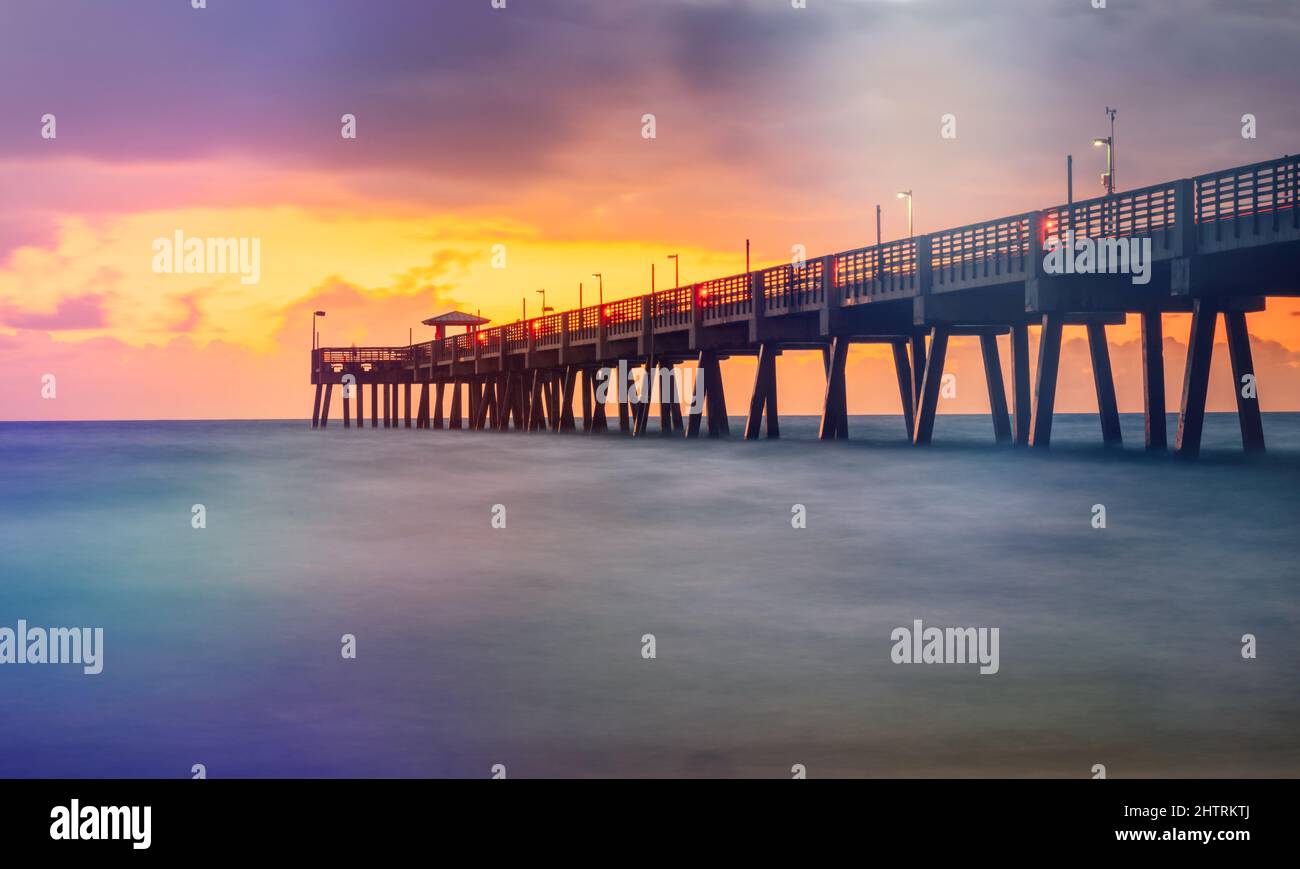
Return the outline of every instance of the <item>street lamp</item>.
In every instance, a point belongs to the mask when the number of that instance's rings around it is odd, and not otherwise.
[[[1110,136],[1093,139],[1093,147],[1100,147],[1104,145],[1107,149],[1107,171],[1102,177],[1103,184],[1106,188],[1107,195],[1113,195],[1115,189],[1114,129],[1116,110],[1106,106],[1106,113],[1110,116],[1111,128]]]
[[[898,191],[897,196],[899,200],[906,198],[908,203],[908,214],[909,238],[914,237],[913,206],[913,191],[910,189],[905,191]]]
[[[675,288],[680,287],[679,260],[679,254],[671,254],[666,256],[667,258],[674,261],[675,271]]]
[[[591,275],[599,280],[599,304],[603,305],[603,275],[600,273],[594,273]]]
[[[541,313],[544,317],[546,313],[555,311],[552,307],[547,306],[546,301],[546,292],[545,288],[534,291],[542,296],[542,309]]]
[[[1093,147],[1107,147],[1107,170],[1102,176],[1101,181],[1106,190],[1107,195],[1113,194],[1113,141],[1111,137],[1093,138]]]
[[[313,311],[312,332],[312,350],[318,349],[318,334],[316,328],[316,318],[322,318],[326,316],[326,312],[322,310]]]

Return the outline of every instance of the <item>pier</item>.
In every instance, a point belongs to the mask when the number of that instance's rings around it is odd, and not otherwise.
[[[1173,312],[1192,314],[1174,450],[1191,458],[1199,453],[1216,326],[1224,321],[1244,450],[1263,450],[1264,442],[1246,315],[1264,309],[1267,297],[1300,293],[1300,157],[1286,157],[870,246],[404,346],[312,350],[313,427],[327,427],[338,386],[343,426],[387,427],[646,434],[720,437],[730,434],[719,362],[733,356],[757,357],[756,375],[748,400],[744,438],[780,437],[776,368],[783,350],[821,350],[826,376],[819,436],[825,440],[848,438],[846,359],[850,343],[891,344],[906,436],[919,446],[932,439],[948,341],[957,335],[980,338],[995,442],[1042,449],[1050,444],[1063,326],[1086,326],[1104,444],[1122,442],[1105,327],[1141,318],[1146,448],[1168,449],[1161,314]],[[1045,245],[1065,238],[1149,241],[1149,274],[1138,284],[1126,273],[1062,273],[1044,268]],[[617,369],[619,360],[633,360],[659,388],[660,420],[650,425],[650,392],[618,402],[616,422],[594,398],[602,369]],[[703,404],[683,413],[678,365],[695,362],[703,382]],[[1003,334],[1010,340],[1012,390],[1008,400],[997,347]],[[1029,326],[1041,326],[1037,363],[1031,383]]]

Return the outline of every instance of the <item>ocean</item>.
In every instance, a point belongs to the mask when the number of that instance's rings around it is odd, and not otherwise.
[[[751,442],[378,429],[312,431],[303,421],[0,423],[0,624],[103,628],[102,673],[64,664],[0,664],[0,777],[190,777],[198,763],[214,777],[490,777],[499,764],[510,778],[620,776],[787,777],[801,764],[809,777],[1091,777],[1099,763],[1109,777],[1300,776],[1300,538],[1300,414],[1265,414],[1266,455],[1242,455],[1235,415],[1210,415],[1199,461],[1143,453],[1141,416],[1124,415],[1125,449],[1103,450],[1096,416],[1059,415],[1050,452],[995,447],[987,416],[939,416],[933,446],[907,446],[899,416],[851,418],[849,442],[818,443],[815,418],[782,418],[782,440]],[[890,632],[914,624],[998,628],[999,672],[983,676],[974,664],[894,664]],[[1255,636],[1256,658],[1242,657],[1244,634]],[[355,638],[355,659],[342,656],[345,633]],[[207,527],[193,528],[194,505],[202,505]]]

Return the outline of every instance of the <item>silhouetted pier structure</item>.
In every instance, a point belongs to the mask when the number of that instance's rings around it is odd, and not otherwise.
[[[406,346],[313,350],[314,427],[328,423],[334,385],[355,383],[355,399],[343,397],[343,425],[364,425],[365,394],[370,393],[370,426],[461,429],[577,431],[574,407],[580,402],[583,432],[608,431],[605,405],[594,401],[598,372],[628,359],[660,385],[660,433],[715,437],[730,433],[719,362],[731,356],[758,356],[744,437],[779,437],[775,362],[784,350],[821,350],[827,375],[820,434],[824,440],[848,437],[845,362],[850,343],[890,343],[907,434],[915,445],[931,441],[949,337],[980,337],[996,441],[1044,448],[1050,443],[1063,326],[1086,325],[1104,443],[1118,444],[1121,436],[1105,326],[1141,317],[1146,447],[1167,448],[1162,312],[1191,312],[1191,324],[1175,447],[1180,454],[1195,456],[1200,448],[1215,327],[1223,315],[1244,447],[1254,451],[1265,446],[1245,314],[1264,309],[1266,296],[1294,296],[1300,289],[1300,157],[1287,157],[838,253]],[[1044,242],[1067,234],[1090,239],[1151,239],[1150,283],[1135,285],[1130,274],[1046,274]],[[677,365],[695,361],[704,382],[704,406],[683,419]],[[618,430],[637,437],[649,432],[649,392],[618,403]],[[1009,334],[1013,389],[1008,404],[996,341]],[[1028,326],[1041,325],[1036,372],[1031,386]],[[412,416],[412,390],[420,393]]]

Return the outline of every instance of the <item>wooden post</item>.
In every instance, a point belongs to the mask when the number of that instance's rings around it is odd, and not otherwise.
[[[503,376],[504,387],[501,397],[501,411],[497,425],[498,430],[502,432],[508,431],[512,415],[514,415],[515,403],[516,378],[512,372],[505,372]]]
[[[573,365],[569,365],[564,368],[559,401],[559,431],[576,431],[573,407],[578,377],[581,373],[578,367]]]
[[[1109,446],[1119,446],[1122,442],[1122,438],[1112,371],[1105,329],[1105,324],[1090,322],[1086,325],[1104,445]]]
[[[371,383],[371,428],[377,428],[379,424],[378,397],[379,384],[375,383]]]
[[[912,379],[916,400],[919,401],[924,374],[927,362],[925,336],[921,334],[914,334],[911,339],[912,369]],[[917,403],[914,402],[914,410]]]
[[[409,381],[403,384],[403,409],[404,427],[409,429],[412,425],[412,385]]]
[[[715,354],[711,351],[701,350],[698,354],[690,406],[687,414],[685,437],[696,438],[700,437],[701,422],[706,409],[711,407],[713,399],[710,395],[711,382],[713,377],[712,369],[716,369],[717,363]],[[716,426],[710,411],[710,437],[716,437]]]
[[[597,381],[597,371],[589,370],[591,380],[592,398],[593,403],[591,429],[591,433],[604,433],[608,431],[607,411],[606,402],[596,400],[596,395],[599,385]],[[608,398],[608,391],[611,380],[606,382],[606,398]]]
[[[1040,337],[1039,358],[1036,375],[1035,396],[1029,445],[1036,448],[1047,448],[1050,444],[1055,395],[1058,375],[1063,325],[1063,316],[1057,312],[1043,315],[1043,325]]]
[[[492,393],[488,411],[487,426],[492,429],[498,429],[504,403],[504,389],[506,381],[506,374],[498,373],[492,381]]]
[[[819,430],[819,438],[823,440],[838,439],[847,439],[847,420],[845,367],[849,343],[846,337],[834,337],[828,350],[824,349],[823,355],[826,372],[826,383],[823,406],[823,412]]]
[[[329,417],[333,383],[325,385],[324,397],[320,421],[320,427],[323,428],[327,427]]]
[[[527,422],[526,427],[528,431],[537,431],[545,426],[545,414],[542,397],[541,369],[533,369],[531,373],[531,381],[529,389],[529,396]]]
[[[561,431],[561,401],[565,376],[565,369],[547,372],[548,384],[548,418],[551,430],[555,432]]]
[[[1147,311],[1141,313],[1145,442],[1147,450],[1167,450],[1167,434],[1165,380],[1164,370],[1162,316],[1159,311]]]
[[[667,437],[673,433],[672,406],[675,392],[672,382],[672,367],[665,367],[660,359],[654,370],[659,393],[660,419],[660,434]]]
[[[343,423],[345,428],[351,429],[351,398],[349,394],[349,387],[346,383],[342,385],[342,395],[341,395],[343,410]]]
[[[315,387],[315,392],[312,415],[312,428],[315,429],[319,427],[320,411],[322,398],[323,384],[317,383]]]
[[[767,434],[768,438],[779,438],[779,419],[777,411],[776,392],[775,357],[778,350],[771,342],[763,342],[759,348],[758,362],[745,433],[745,439],[758,439],[761,422],[766,414]]]
[[[769,366],[767,395],[766,393],[766,436],[770,439],[776,439],[780,438],[779,425],[779,416],[777,404],[777,397],[776,358],[781,352],[774,348]]]
[[[583,367],[580,371],[582,403],[583,430],[586,434],[592,431],[593,418],[592,414],[593,410],[592,402],[593,398],[593,385],[594,375],[591,369]]]
[[[624,381],[618,383],[616,396],[618,407],[620,432],[624,434],[630,434],[630,409],[632,405],[632,387]]]
[[[1217,312],[1214,301],[1206,299],[1198,299],[1193,304],[1193,310],[1184,378],[1182,401],[1175,445],[1176,452],[1182,457],[1195,458],[1199,453],[1203,426]]]
[[[462,384],[460,378],[454,378],[450,384],[452,390],[450,410],[448,428],[452,430],[460,430],[462,426]]]
[[[946,327],[936,326],[931,328],[931,336],[928,359],[926,359],[917,406],[913,443],[918,445],[931,443],[944,364],[949,333]],[[915,340],[912,346],[915,352],[916,346]]]
[[[1261,413],[1258,400],[1258,386],[1253,364],[1245,313],[1240,311],[1224,311],[1223,316],[1233,374],[1234,388],[1244,450],[1249,452],[1265,450]]]
[[[908,439],[912,438],[915,428],[915,406],[917,398],[917,393],[913,385],[913,379],[907,352],[907,341],[896,341],[891,344],[895,366],[903,418],[905,423]]]
[[[1000,364],[997,336],[992,334],[981,334],[980,340],[991,412],[995,434],[995,442],[1000,443],[1009,443],[1013,439],[1003,377]]]
[[[653,385],[653,357],[647,357],[643,370],[642,388],[638,391],[636,404],[633,410],[633,436],[644,436],[648,426],[649,405],[652,397]]]
[[[435,383],[434,390],[434,409],[432,425],[434,429],[443,429],[444,425],[443,418],[443,413],[445,382],[440,380]]]
[[[383,428],[389,428],[391,424],[391,409],[390,405],[391,397],[391,388],[389,383],[383,383]]]
[[[677,366],[670,364],[669,369],[670,374],[672,427],[674,432],[683,432],[683,422],[681,406],[681,399],[680,378],[682,373]]]
[[[1019,446],[1028,446],[1030,439],[1032,412],[1032,395],[1030,387],[1029,346],[1028,324],[1020,323],[1012,325],[1010,334],[1013,374],[1014,430],[1014,445]]]
[[[356,393],[356,424],[358,429],[364,428],[364,394],[364,384],[359,382],[355,385]]]
[[[482,430],[486,427],[490,408],[494,405],[493,396],[494,382],[490,379],[485,379],[482,385],[482,390],[473,417],[471,428],[478,431]]]
[[[720,361],[715,353],[709,352],[705,368],[705,383],[706,411],[708,415],[708,432],[710,438],[729,436],[730,432],[725,393],[720,368]]]
[[[707,381],[705,377],[705,360],[707,351],[700,351],[695,372],[696,380],[693,384],[691,403],[688,410],[685,433],[685,438],[698,438],[700,434],[701,422],[704,412],[704,405],[708,401],[707,388]]]

